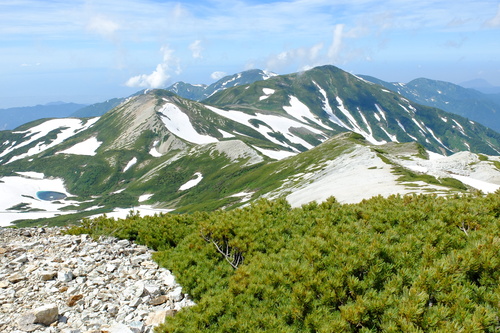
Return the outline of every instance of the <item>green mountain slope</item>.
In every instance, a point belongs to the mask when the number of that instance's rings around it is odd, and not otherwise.
[[[349,130],[361,134],[373,143],[417,141],[430,150],[446,154],[464,150],[468,150],[490,154],[498,154],[496,147],[500,143],[498,134],[481,125],[459,116],[414,103],[398,94],[392,92],[358,78],[333,66],[323,66],[305,72],[277,77],[255,83],[249,86],[241,86],[224,90],[203,102],[222,108],[240,110],[247,112],[258,109],[268,112],[273,112],[285,115],[287,106],[292,106],[290,113],[308,112],[297,116],[313,125],[327,126],[336,131]],[[271,89],[272,93],[266,95],[264,89]]]
[[[485,94],[473,89],[464,88],[464,87],[447,82],[433,80],[422,78],[413,80],[406,84],[386,82],[369,76],[360,76],[365,79],[383,86],[390,90],[398,93],[407,98],[420,104],[438,108],[451,113],[457,114],[482,124],[496,131],[500,131],[500,100],[496,94]]]

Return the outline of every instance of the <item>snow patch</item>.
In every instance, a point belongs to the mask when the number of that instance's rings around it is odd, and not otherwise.
[[[278,74],[265,70],[263,70],[264,76],[263,75],[263,80],[268,80],[268,79],[273,77],[278,76]]]
[[[480,190],[485,193],[493,193],[499,189],[500,185],[490,183],[472,178],[470,177],[458,175],[450,175],[454,178],[460,181],[465,184]]]
[[[155,140],[153,143],[153,147],[150,149],[149,154],[154,157],[160,157],[163,155],[161,154],[160,154],[156,148],[159,142],[159,140]]]
[[[253,146],[253,147],[264,155],[270,158],[277,160],[281,160],[288,157],[295,156],[297,153],[287,151],[279,150],[274,150],[264,149],[259,147]]]
[[[263,90],[264,95],[259,98],[260,101],[264,100],[271,96],[275,91],[274,89],[266,88],[261,89]]]
[[[223,138],[233,138],[236,136],[232,134],[223,130],[219,129],[218,130],[223,136]]]
[[[341,120],[334,114],[333,109],[332,109],[327,96],[326,91],[322,88],[314,81],[313,82],[319,90],[321,94],[323,97],[323,110],[328,114],[329,118],[331,121],[339,126],[349,129],[349,127]]]
[[[24,177],[34,179],[42,179],[44,178],[44,174],[43,173],[35,172],[15,172],[18,174]]]
[[[436,141],[442,146],[446,149],[450,151],[452,151],[452,150],[448,148],[448,147],[444,145],[442,141],[437,137],[436,136],[432,130],[428,127],[426,127],[426,128]]]
[[[314,147],[306,141],[290,132],[290,129],[295,128],[304,128],[315,134],[323,134],[322,132],[301,122],[291,119],[279,116],[262,114],[258,113],[254,115],[250,115],[240,111],[230,110],[228,111],[220,109],[208,105],[204,105],[210,110],[222,116],[247,126],[251,124],[250,120],[259,120],[267,124],[274,132],[283,134],[293,143],[301,145],[308,149]],[[257,128],[251,126],[270,141],[278,145],[282,146],[287,144],[280,141],[273,136],[269,134],[270,130],[267,126],[260,126]],[[244,135],[238,132],[234,132],[237,134]],[[292,145],[288,147],[293,149]]]
[[[190,180],[184,184],[180,186],[179,191],[183,191],[191,188],[197,185],[203,178],[202,174],[198,172],[197,172],[193,175],[197,177],[197,178]]]
[[[231,195],[230,197],[234,197],[241,198],[240,201],[240,202],[244,202],[249,201],[254,193],[255,192],[242,192]]]
[[[103,142],[98,141],[96,137],[92,137],[75,145],[63,151],[58,152],[55,154],[72,154],[77,155],[94,156],[96,155],[96,151],[100,146]]]
[[[167,101],[159,111],[162,115],[161,119],[168,130],[178,137],[189,142],[197,144],[205,144],[217,142],[219,141],[217,139],[208,135],[203,135],[198,133],[193,126],[189,118],[180,108],[173,104]]]
[[[124,219],[132,212],[133,214],[137,213],[141,216],[151,216],[163,213],[167,213],[173,211],[173,209],[162,209],[154,208],[150,205],[140,205],[142,206],[127,208],[116,208],[114,211],[106,213],[107,218]],[[89,217],[94,218],[104,215],[100,214]]]
[[[375,106],[380,115],[384,118],[385,121],[387,121],[386,115],[383,109],[377,104],[375,104]]]
[[[363,129],[361,127],[357,122],[356,120],[349,111],[345,107],[342,100],[338,95],[336,98],[338,105],[338,109],[346,116],[350,123],[351,123],[352,127],[350,128],[349,129],[355,132],[364,136],[370,143],[378,145],[386,143],[387,142],[383,140],[381,141],[376,140],[373,136],[371,132],[371,128],[369,128],[369,132],[367,132]]]
[[[381,127],[381,128],[385,133],[391,140],[393,142],[400,142],[397,140],[397,136],[395,135],[390,134],[385,128]]]
[[[131,168],[131,167],[137,163],[137,158],[135,157],[131,160],[130,160],[124,169],[123,172],[125,172]]]
[[[56,201],[44,201],[37,198],[36,193],[39,191],[54,191],[63,193],[70,197],[70,194],[66,191],[63,180],[58,178],[54,179],[45,179],[43,174],[39,173],[25,172],[21,172],[22,176],[10,176],[0,178],[0,226],[7,226],[15,220],[45,218],[63,214],[73,213],[73,211],[59,211],[59,209],[75,202],[64,199]],[[27,204],[30,209],[39,209],[44,211],[34,212],[18,212],[6,209],[22,203]]]
[[[152,194],[146,194],[139,196],[138,201],[139,202],[143,202],[148,200],[154,195]]]

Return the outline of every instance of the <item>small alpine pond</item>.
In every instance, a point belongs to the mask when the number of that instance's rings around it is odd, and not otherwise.
[[[67,197],[66,194],[60,192],[50,191],[38,191],[36,194],[37,198],[41,199],[39,200],[50,201],[61,200],[66,198]]]

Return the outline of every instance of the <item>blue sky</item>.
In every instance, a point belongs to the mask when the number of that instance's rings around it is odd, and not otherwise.
[[[279,1],[250,0],[246,1],[230,0],[172,1],[154,0],[0,0],[0,108],[41,104],[53,101],[92,103],[115,97],[124,97],[146,87],[165,87],[177,81],[196,83],[211,83],[222,76],[253,68],[265,69],[281,74],[296,72],[319,65],[332,64],[352,73],[371,75],[387,81],[405,82],[421,77],[458,83],[480,77],[500,87],[500,1],[484,0],[465,1],[461,0],[301,0]]]

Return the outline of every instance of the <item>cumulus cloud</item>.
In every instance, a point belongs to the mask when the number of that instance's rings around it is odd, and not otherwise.
[[[211,78],[215,80],[218,80],[222,78],[228,74],[225,72],[220,71],[216,71],[211,74]]]
[[[189,49],[190,49],[192,53],[192,57],[196,59],[200,59],[203,58],[202,54],[203,48],[201,44],[201,40],[197,40],[195,41],[189,45]]]
[[[131,77],[127,81],[125,85],[129,87],[155,88],[159,88],[164,87],[167,83],[171,76],[172,71],[179,75],[181,71],[180,66],[179,59],[173,55],[174,51],[168,47],[165,46],[160,49],[163,54],[163,59],[162,63],[158,64],[155,70],[150,74],[143,74]]]

